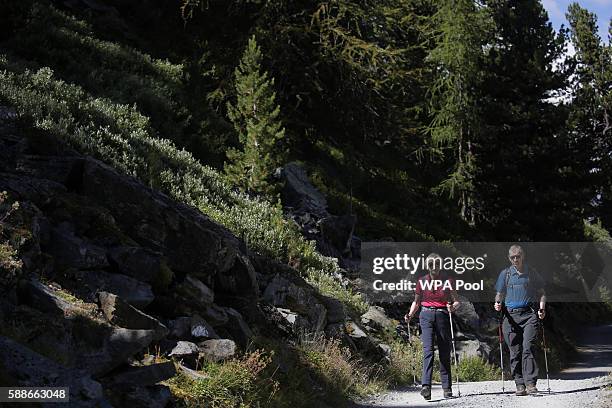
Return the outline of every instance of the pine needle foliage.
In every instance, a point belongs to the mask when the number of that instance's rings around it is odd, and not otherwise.
[[[274,186],[270,181],[270,177],[276,167],[282,164],[285,154],[281,143],[285,136],[285,131],[279,118],[280,106],[275,102],[274,79],[269,77],[267,72],[262,71],[261,64],[262,54],[254,36],[249,39],[248,44],[238,66],[235,71],[235,86],[237,97],[236,104],[228,103],[228,115],[238,135],[241,149],[230,148],[227,153],[228,161],[225,166],[225,171],[230,182],[244,191],[268,195],[274,193]]]

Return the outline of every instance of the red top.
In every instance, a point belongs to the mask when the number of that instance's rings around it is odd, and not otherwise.
[[[443,289],[444,283],[448,281],[454,288],[454,280],[444,275],[440,274],[432,283],[431,289],[429,289],[421,282],[431,281],[431,276],[429,272],[418,279],[416,287],[416,294],[421,294],[421,305],[429,307],[446,307],[449,301],[451,301],[450,294],[450,289]],[[436,281],[441,282],[436,290],[434,284]]]

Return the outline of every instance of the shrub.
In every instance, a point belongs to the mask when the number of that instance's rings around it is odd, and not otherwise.
[[[66,80],[78,83],[94,95],[104,97],[123,104],[135,104],[153,120],[155,128],[164,132],[173,132],[172,137],[175,140],[182,138],[183,126],[181,116],[184,109],[180,104],[183,75],[183,66],[154,58],[133,48],[116,43],[99,39],[89,24],[50,5],[37,2],[32,5],[27,19],[6,46],[23,58],[34,61],[41,66],[55,67],[56,73]]]
[[[19,203],[15,201],[9,204],[8,195],[6,191],[0,192],[0,289],[6,289],[15,283],[21,271],[22,263],[18,256],[18,250],[21,243],[19,236],[16,232],[14,226],[9,223],[11,217],[19,208]]]
[[[387,373],[390,382],[394,385],[403,385],[410,384],[414,385],[421,376],[423,353],[422,343],[419,341],[406,342],[399,339],[395,339],[390,342],[391,352],[389,365],[387,369]]]
[[[458,369],[460,381],[480,381],[495,380],[501,377],[501,372],[498,367],[488,363],[480,357],[473,356],[463,358],[458,361]]]
[[[260,198],[252,197],[232,190],[219,173],[195,159],[189,152],[177,149],[170,140],[156,138],[152,132],[148,118],[144,116],[133,106],[118,104],[108,99],[92,97],[80,87],[55,78],[52,70],[47,67],[34,71],[24,68],[0,55],[0,98],[14,106],[22,119],[30,121],[36,128],[47,131],[65,141],[78,150],[106,162],[124,173],[138,178],[147,184],[164,192],[177,200],[193,206],[225,226],[245,241],[248,247],[262,254],[292,265],[305,275],[309,269],[332,275],[339,270],[335,259],[325,257],[316,252],[314,243],[305,240],[295,224],[286,220],[279,204],[273,205]],[[343,301],[351,301],[352,295],[347,293],[343,297]]]
[[[368,311],[368,305],[361,294],[353,291],[350,287],[344,287],[339,281],[328,274],[316,269],[309,268],[306,275],[306,280],[309,284],[318,289],[319,292],[323,294],[337,299],[341,301],[351,309],[356,314],[360,315]]]
[[[194,407],[227,408],[238,407],[242,408],[255,407],[265,407],[278,390],[278,382],[271,378],[264,375],[264,370],[271,361],[271,357],[259,350],[241,356],[223,363],[209,362],[202,368],[201,372],[205,378],[196,380],[179,373],[167,383],[180,405],[189,408]]]
[[[347,397],[362,396],[382,391],[386,386],[382,376],[382,371],[379,367],[366,365],[363,361],[353,355],[349,349],[341,345],[339,339],[330,339],[317,332],[316,334],[301,334],[299,341],[298,348],[307,364],[311,366],[331,392]]]

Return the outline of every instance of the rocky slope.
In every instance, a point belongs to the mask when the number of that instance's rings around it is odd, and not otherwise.
[[[79,406],[135,406],[164,407],[173,402],[168,388],[158,383],[175,375],[177,369],[192,375],[197,359],[224,360],[244,349],[252,338],[260,334],[289,337],[301,330],[320,331],[343,338],[344,342],[377,358],[383,358],[386,352],[349,315],[341,301],[322,295],[309,285],[290,267],[250,252],[239,239],[195,209],[179,203],[98,161],[81,155],[59,141],[41,132],[20,128],[14,109],[0,107],[0,191],[8,191],[10,200],[19,202],[20,210],[11,216],[11,228],[21,231],[20,254],[24,264],[19,276],[3,276],[0,301],[0,385],[69,385],[72,403]],[[351,225],[343,237],[332,236],[331,241],[344,239],[344,249],[350,249]]]

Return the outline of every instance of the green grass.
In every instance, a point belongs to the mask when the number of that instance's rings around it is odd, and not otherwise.
[[[305,334],[301,336],[297,347],[305,362],[318,374],[319,378],[325,385],[329,392],[347,398],[360,397],[383,391],[387,388],[388,384],[385,380],[382,367],[366,363],[354,354],[346,347],[342,346],[339,339],[329,339],[320,334]]]
[[[267,376],[264,370],[272,361],[270,356],[261,351],[257,350],[223,363],[208,362],[200,371],[207,378],[198,380],[194,380],[180,372],[167,382],[174,396],[178,401],[178,405],[188,408],[194,407],[229,408],[265,407],[274,398],[279,386],[277,381]]]
[[[468,357],[459,359],[458,366],[459,380],[464,382],[487,381],[497,380],[501,378],[501,372],[499,368],[487,362],[483,359],[477,356]]]
[[[318,290],[321,294],[338,299],[349,308],[353,315],[360,315],[368,311],[368,305],[361,294],[352,290],[350,287],[344,287],[339,281],[328,274],[316,269],[308,269],[306,276],[306,281]]]

